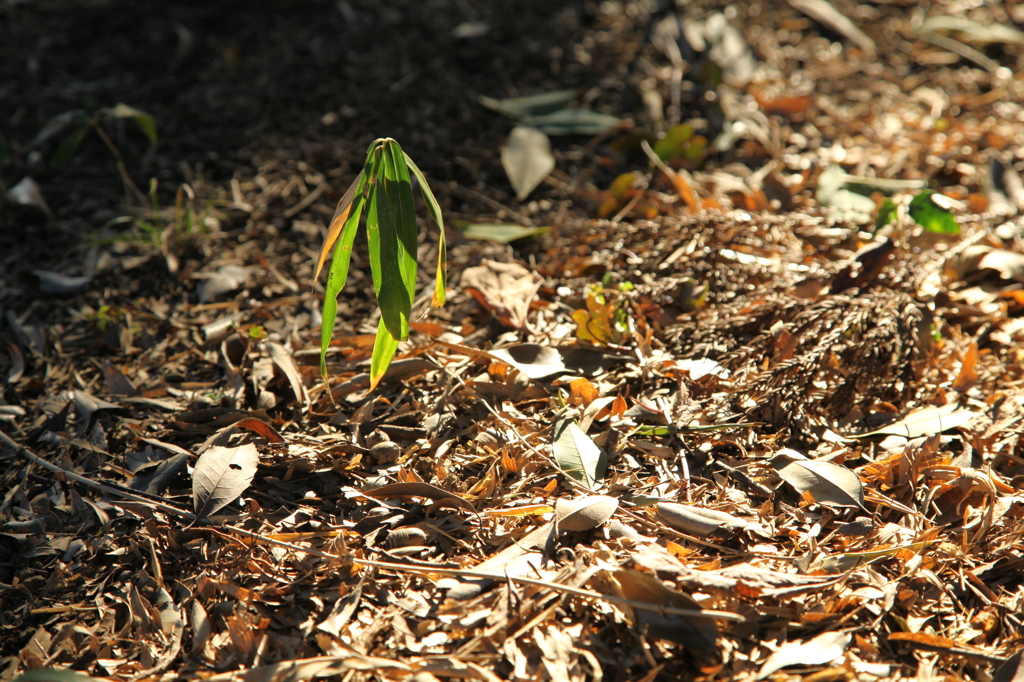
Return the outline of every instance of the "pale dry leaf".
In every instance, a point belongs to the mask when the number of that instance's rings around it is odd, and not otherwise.
[[[951,403],[941,406],[927,406],[913,410],[896,421],[872,432],[852,436],[856,438],[864,438],[877,435],[894,435],[901,436],[911,439],[940,433],[960,427],[975,418],[979,413],[965,407],[961,407],[956,403]]]
[[[267,341],[266,344],[272,361],[281,371],[287,379],[294,395],[297,401],[305,407],[307,400],[307,394],[297,367],[291,353],[282,344]]]
[[[562,531],[584,531],[598,527],[610,519],[618,507],[619,502],[617,498],[601,495],[580,497],[574,500],[560,500],[555,503],[555,518],[558,529]]]
[[[859,476],[852,470],[832,462],[806,459],[794,450],[781,450],[779,454],[771,460],[772,465],[783,479],[792,486],[801,494],[808,494],[819,504],[837,507],[852,507],[864,509],[864,497],[863,484]]]
[[[530,306],[535,299],[542,282],[540,277],[518,263],[501,263],[484,259],[480,266],[467,268],[462,274],[461,285],[469,293],[486,309],[505,325],[515,329],[525,328]]]
[[[788,0],[791,6],[845,37],[862,49],[872,55],[876,52],[876,45],[874,41],[854,24],[849,18],[842,14],[830,3],[826,0]]]
[[[52,219],[53,215],[44,197],[38,184],[30,177],[27,176],[5,192],[4,197],[9,203],[17,205],[34,207],[40,209],[48,218]]]
[[[697,536],[708,536],[720,530],[756,529],[763,534],[763,530],[759,524],[750,522],[725,512],[688,505],[669,502],[660,502],[656,507],[658,516],[668,525],[678,530]]]
[[[193,474],[193,495],[196,518],[200,520],[215,513],[235,500],[247,489],[254,477],[259,463],[259,454],[254,444],[246,444],[238,447],[211,447],[202,454],[196,464]]]
[[[550,142],[546,134],[535,128],[522,126],[517,126],[511,131],[506,145],[502,148],[501,155],[502,164],[518,199],[522,202],[546,178],[555,167],[555,160],[550,147]]]
[[[1003,663],[994,674],[991,682],[1024,682],[1024,649],[1021,649]]]
[[[574,420],[564,419],[555,424],[553,435],[553,448],[555,461],[565,473],[591,487],[604,477],[606,466],[606,454],[580,428]]]
[[[807,641],[789,642],[770,655],[761,668],[756,679],[764,679],[782,668],[794,665],[820,665],[830,663],[844,654],[853,636],[844,632],[827,632]]]
[[[364,496],[381,499],[407,497],[423,497],[433,500],[438,503],[467,509],[476,515],[477,511],[471,502],[457,495],[430,484],[421,482],[399,482],[360,491]]]
[[[530,379],[537,380],[547,378],[567,370],[561,355],[556,348],[534,344],[520,344],[490,351],[490,355],[517,369]]]

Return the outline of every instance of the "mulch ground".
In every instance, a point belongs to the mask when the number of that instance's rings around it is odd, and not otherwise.
[[[778,2],[731,6],[699,1],[675,12],[649,2],[368,2],[143,4],[52,0],[0,3],[0,182],[7,195],[0,209],[0,677],[59,667],[108,680],[436,680],[937,680],[1020,679],[1024,600],[1023,446],[1024,208],[1024,48],[1010,29],[1024,18],[1015,6],[833,3],[866,37]],[[449,304],[428,311],[438,235],[422,211],[418,320],[380,387],[369,391],[369,357],[378,320],[366,247],[359,238],[328,357],[329,385],[319,378],[321,283],[312,282],[318,251],[336,204],[359,171],[370,141],[393,136],[426,174],[448,221]],[[580,105],[624,120],[605,135],[551,137],[556,170],[520,202],[500,162],[512,122],[479,101],[571,89]],[[905,218],[887,231],[829,199],[827,170],[927,187],[953,199],[960,234],[933,234]],[[254,456],[255,477],[211,517],[194,521],[193,480],[203,458]],[[689,120],[710,146],[674,160],[672,176],[651,165],[638,144]],[[465,238],[466,223],[550,227],[544,234],[508,244]],[[40,140],[54,116],[97,118],[62,165],[53,163],[70,128]],[[159,139],[152,145],[134,119],[97,120],[120,102],[152,116]],[[738,31],[716,44],[722,24]]]

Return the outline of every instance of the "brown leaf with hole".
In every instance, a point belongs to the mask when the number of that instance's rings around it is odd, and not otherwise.
[[[254,478],[259,462],[259,455],[255,445],[247,444],[237,447],[211,447],[202,454],[196,463],[193,475],[193,497],[196,522],[217,512],[239,497],[248,487]]]

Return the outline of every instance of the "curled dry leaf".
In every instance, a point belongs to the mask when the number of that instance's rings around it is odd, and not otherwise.
[[[669,502],[662,502],[657,505],[657,515],[668,525],[678,530],[697,536],[708,536],[720,530],[750,530],[763,535],[768,535],[760,524],[750,522],[725,512]]]
[[[553,347],[534,344],[521,344],[491,351],[489,355],[517,369],[527,377],[534,380],[543,379],[566,371],[565,364],[560,353]]]
[[[856,472],[832,462],[807,459],[794,450],[782,450],[779,455],[771,460],[772,465],[783,479],[797,490],[801,495],[806,494],[810,495],[816,503],[836,507],[853,507],[865,510],[863,484]]]
[[[212,447],[205,451],[197,461],[193,475],[193,494],[196,519],[200,520],[215,513],[239,497],[248,487],[254,478],[259,462],[258,452],[254,444],[246,444],[238,447]]]
[[[582,497],[574,500],[559,500],[555,506],[555,519],[558,529],[564,531],[584,531],[598,527],[610,519],[618,507],[618,498],[600,495]]]

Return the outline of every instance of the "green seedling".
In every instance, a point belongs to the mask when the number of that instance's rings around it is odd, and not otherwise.
[[[151,115],[122,103],[113,107],[100,109],[90,113],[83,110],[77,110],[65,112],[50,119],[29,146],[36,147],[61,134],[66,134],[59,143],[51,159],[52,165],[59,168],[67,164],[74,156],[90,131],[94,131],[114,157],[126,191],[134,195],[142,204],[146,203],[145,197],[132,180],[120,151],[107,134],[102,124],[109,121],[124,119],[133,120],[152,145],[156,145],[158,137],[155,122]]]
[[[321,374],[327,382],[326,353],[332,337],[337,313],[337,299],[347,279],[354,239],[364,211],[372,279],[381,314],[371,358],[370,379],[371,389],[377,386],[394,357],[399,341],[407,338],[417,275],[417,231],[410,171],[418,181],[430,215],[440,231],[438,260],[432,306],[439,307],[445,303],[445,249],[444,228],[440,208],[421,171],[394,139],[380,138],[371,144],[362,170],[340,201],[331,222],[319,256],[314,280],[318,277],[332,247],[333,254],[322,311],[321,354]]]
[[[628,314],[628,299],[622,295],[633,290],[633,285],[628,282],[622,282],[617,289],[611,289],[599,284],[592,285],[588,290],[585,302],[585,309],[576,310],[572,316],[577,325],[576,335],[579,340],[588,341],[604,345],[620,345],[629,337]]]
[[[875,226],[876,231],[890,224],[898,224],[902,216],[905,216],[928,232],[939,234],[960,235],[960,225],[952,210],[953,202],[945,196],[925,188],[908,201],[895,201],[886,199],[878,210]]]

